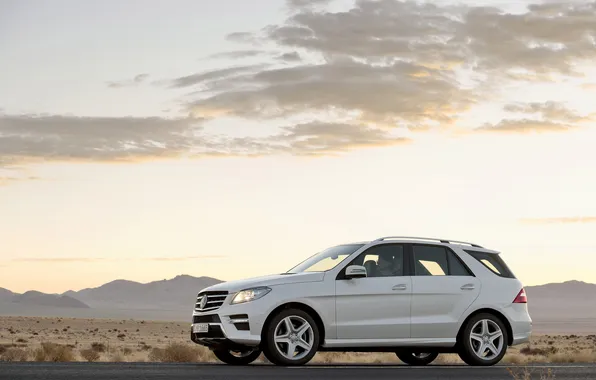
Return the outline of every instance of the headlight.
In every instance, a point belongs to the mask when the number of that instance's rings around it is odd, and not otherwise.
[[[271,289],[267,287],[258,287],[256,288],[248,289],[240,291],[234,298],[230,304],[237,304],[244,303],[256,300],[263,297],[271,291]]]

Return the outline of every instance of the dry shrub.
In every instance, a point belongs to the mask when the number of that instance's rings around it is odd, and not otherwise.
[[[433,361],[433,364],[451,365],[458,364],[464,364],[464,363],[459,357],[457,354],[439,354],[439,355],[435,361]]]
[[[399,361],[394,353],[369,353],[347,352],[322,352],[317,354],[313,359],[313,363],[331,364],[332,363],[336,364],[355,363],[379,364],[386,363],[398,363]]]
[[[80,354],[82,358],[89,362],[93,362],[98,361],[100,357],[100,353],[99,352],[92,349],[93,348],[90,348],[86,349],[80,350]]]
[[[520,370],[518,369],[512,369],[508,368],[507,370],[513,378],[515,380],[530,380],[532,379],[532,375],[529,369],[525,368]]]
[[[132,349],[128,347],[124,347],[120,349],[122,350],[121,351],[124,356],[127,356],[132,354]]]
[[[3,353],[7,351],[7,347],[3,345],[0,345],[0,357]]]
[[[27,360],[29,356],[27,351],[19,348],[12,347],[7,349],[0,356],[0,361],[16,362],[19,361],[27,361]]]
[[[517,364],[515,365],[521,364],[525,364],[527,361],[526,357],[523,356],[518,354],[506,354],[503,358],[501,362],[503,363],[512,364]]]
[[[583,351],[578,353],[573,352],[559,353],[549,356],[549,362],[556,363],[592,363],[596,362],[596,352]]]
[[[49,342],[43,342],[40,347],[35,350],[34,355],[35,361],[63,362],[69,362],[75,360],[74,355],[71,348],[66,346]]]
[[[194,349],[196,349],[198,353],[198,361],[201,362],[213,362],[217,361],[216,357],[215,356],[211,350],[206,347],[202,346],[198,346]]]
[[[164,349],[160,348],[154,348],[149,352],[148,357],[149,361],[154,362],[159,362],[163,360],[161,359],[165,357],[164,352],[163,354]]]
[[[140,346],[139,350],[143,351],[147,351],[151,349],[153,347],[150,345],[148,345],[144,342],[140,342],[139,345]]]
[[[166,362],[176,362],[180,363],[187,362],[198,362],[199,352],[196,348],[189,346],[185,344],[177,343],[171,343],[163,349],[159,348],[153,348],[149,354],[149,361]]]
[[[113,362],[124,362],[124,357],[118,352],[116,352],[110,356],[110,361]]]
[[[514,380],[530,380],[537,377],[532,376],[537,371],[538,378],[542,380],[551,380],[555,379],[555,374],[552,368],[542,368],[538,370],[531,370],[528,368],[515,368],[517,369],[506,368]]]
[[[520,349],[520,353],[526,355],[532,355],[547,356],[555,354],[558,352],[558,348],[553,346],[542,347],[534,348],[530,346],[527,346]]]
[[[91,349],[99,353],[102,353],[106,351],[106,347],[105,344],[97,342],[93,342],[92,344],[91,342]]]

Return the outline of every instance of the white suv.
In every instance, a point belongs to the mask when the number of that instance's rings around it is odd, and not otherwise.
[[[245,280],[227,282],[206,288],[199,293],[193,314],[191,337],[193,342],[210,347],[220,360],[229,364],[243,365],[251,363],[263,352],[272,363],[280,365],[303,365],[320,351],[395,352],[402,362],[413,365],[428,365],[441,353],[457,353],[469,365],[493,365],[500,361],[509,346],[527,342],[530,338],[532,324],[523,287],[496,252],[471,243],[440,239],[401,237],[383,237],[373,241],[333,246],[311,257],[285,273]]]

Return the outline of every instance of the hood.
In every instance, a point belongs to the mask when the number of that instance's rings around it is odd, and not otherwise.
[[[286,274],[280,274],[251,278],[220,283],[201,290],[201,291],[227,291],[231,293],[237,292],[246,289],[261,286],[272,286],[295,283],[314,282],[323,280],[325,273],[323,272],[302,272],[304,273]]]

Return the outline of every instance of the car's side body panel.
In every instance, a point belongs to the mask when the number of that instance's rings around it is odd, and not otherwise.
[[[410,338],[410,312],[412,281],[410,276],[403,276],[399,277],[383,277],[342,280],[335,281],[336,287],[336,295],[335,300],[336,314],[337,338],[341,340],[368,340],[401,339]]]

